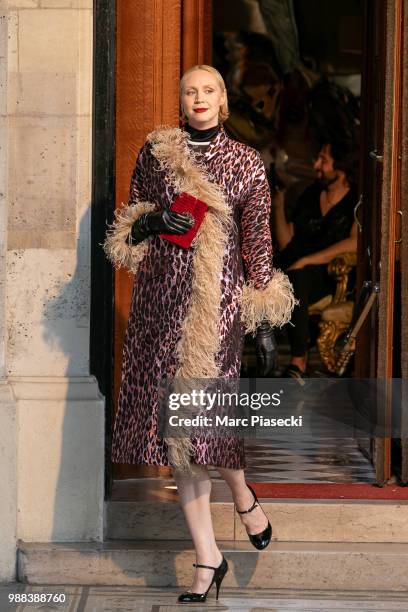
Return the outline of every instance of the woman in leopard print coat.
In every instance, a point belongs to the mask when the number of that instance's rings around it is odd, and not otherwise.
[[[198,562],[214,562],[219,565],[220,555],[214,540],[209,512],[210,481],[205,466],[216,466],[231,487],[237,507],[249,507],[254,499],[245,485],[243,440],[235,437],[213,438],[210,432],[188,440],[160,438],[157,431],[158,409],[158,381],[164,378],[239,378],[244,332],[255,332],[261,322],[267,320],[274,326],[289,322],[294,303],[293,294],[286,275],[272,268],[272,251],[269,225],[270,193],[263,163],[257,151],[228,137],[221,122],[228,116],[226,90],[221,75],[209,66],[195,66],[184,75],[181,82],[182,111],[190,126],[200,129],[219,127],[210,143],[195,145],[186,129],[164,128],[151,133],[139,154],[131,183],[129,205],[119,212],[105,244],[106,253],[116,265],[124,265],[136,273],[129,319],[124,344],[121,388],[113,435],[112,458],[114,462],[177,467],[176,478],[182,501],[190,500],[190,510],[183,504],[197,550]],[[155,235],[132,247],[128,241],[133,223],[144,213],[170,207],[178,193],[185,191],[206,202],[209,207],[193,248],[184,249]],[[259,532],[266,519],[259,509],[244,519],[253,533]],[[194,590],[202,588],[206,570],[197,569]],[[186,463],[195,465],[194,479],[185,469]],[[197,103],[207,110],[197,114]],[[198,532],[203,529],[205,544]]]

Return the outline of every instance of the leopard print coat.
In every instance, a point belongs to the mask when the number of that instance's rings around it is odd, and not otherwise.
[[[124,341],[121,385],[112,441],[112,462],[164,466],[169,465],[168,449],[165,440],[158,436],[158,381],[175,376],[178,366],[177,346],[182,336],[182,328],[191,300],[194,250],[181,248],[157,236],[150,238],[147,253],[141,263],[135,276],[129,319]],[[231,139],[222,126],[217,135],[207,148],[195,153],[210,180],[221,188],[232,216],[221,276],[221,305],[218,329],[220,340],[216,361],[221,376],[227,378],[239,378],[245,328],[240,317],[240,300],[244,283],[257,291],[266,288],[273,276],[271,239],[269,225],[270,193],[264,166],[259,154],[255,149]],[[171,179],[152,153],[152,145],[148,140],[139,153],[131,182],[129,204],[135,206],[140,201],[148,201],[155,204],[157,209],[170,207],[177,194]],[[215,438],[209,433],[192,439],[194,452],[191,463],[238,469],[245,467],[243,439],[229,437]]]

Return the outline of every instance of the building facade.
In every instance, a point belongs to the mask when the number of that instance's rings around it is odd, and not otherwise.
[[[38,541],[102,539],[104,487],[104,400],[89,369],[91,190],[92,153],[93,5],[92,0],[18,0],[1,3],[0,27],[1,139],[0,163],[1,207],[0,309],[2,322],[0,334],[0,432],[1,531],[0,540],[0,578],[5,581],[15,578],[16,540]]]
[[[115,204],[126,200],[133,160],[148,131],[160,124],[178,124],[178,76],[189,65],[211,61],[210,3],[203,0],[117,0],[1,0],[0,23],[0,318],[0,581],[15,580],[17,542],[69,542],[102,541],[104,537],[104,505],[112,475],[106,452],[112,419],[113,358],[118,359],[130,298],[129,277],[119,272],[114,281],[99,245]],[[407,51],[394,32],[408,31],[408,4],[406,0],[387,0],[388,24],[384,60],[388,74],[385,84],[385,121],[380,139],[384,141],[382,199],[382,267],[387,269],[387,290],[380,299],[377,345],[388,350],[380,350],[375,371],[381,376],[392,376],[392,317],[389,311],[395,257],[401,262],[401,376],[408,375],[407,276],[407,197],[407,79],[403,79],[407,64]],[[392,251],[396,233],[404,238],[398,252]],[[396,209],[403,224],[397,227]]]

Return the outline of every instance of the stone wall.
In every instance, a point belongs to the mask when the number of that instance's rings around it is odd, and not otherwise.
[[[91,166],[92,156],[92,58],[93,0],[11,0],[0,2],[0,137],[0,316],[6,326],[0,324],[0,370],[8,411],[7,424],[0,431],[0,453],[7,453],[9,470],[3,481],[15,488],[16,502],[9,512],[9,535],[29,541],[102,539],[104,447],[104,404],[94,379],[89,376],[90,237]],[[10,564],[11,538],[3,547],[0,539],[0,579],[11,579],[14,568]]]
[[[92,1],[25,0],[9,2],[8,20],[9,38],[7,95],[9,127],[8,148],[9,163],[8,204],[8,324],[7,375],[61,376],[70,375],[88,375],[87,353],[89,309],[89,231],[91,140]],[[36,360],[32,359],[32,350],[27,350],[28,343],[35,350]],[[23,273],[25,278],[24,285],[20,282]]]

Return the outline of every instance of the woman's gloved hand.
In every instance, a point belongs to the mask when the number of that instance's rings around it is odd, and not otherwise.
[[[265,377],[269,376],[273,372],[276,367],[278,352],[277,344],[274,335],[273,329],[267,321],[263,321],[257,329],[255,341],[257,360],[258,369],[260,376]]]
[[[161,211],[142,214],[135,222],[132,227],[131,236],[133,241],[137,243],[144,239],[150,235],[163,233],[181,235],[185,234],[194,225],[194,219],[185,214],[169,211],[165,209]]]

